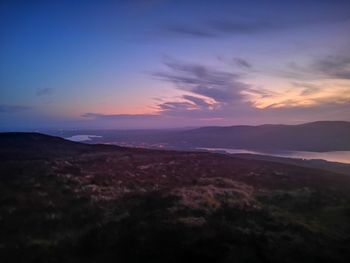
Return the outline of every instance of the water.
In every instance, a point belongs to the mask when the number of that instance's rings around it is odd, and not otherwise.
[[[66,138],[68,140],[74,141],[76,142],[89,141],[93,138],[100,138],[103,136],[91,135],[76,135]]]
[[[242,149],[215,148],[200,148],[209,151],[219,151],[234,154],[246,153],[251,154],[264,155],[281,157],[290,158],[307,159],[305,160],[317,159],[321,159],[332,162],[350,163],[350,151],[340,151],[322,152],[318,152],[296,151],[282,151],[266,152],[250,150]]]

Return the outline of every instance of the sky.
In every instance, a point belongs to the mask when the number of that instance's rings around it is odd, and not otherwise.
[[[59,129],[114,129],[196,127],[200,126],[278,123],[294,124],[320,120],[341,120],[350,121],[350,1],[344,0],[262,1],[258,0],[231,1],[135,0],[105,0],[45,1],[1,0],[0,5],[0,130]]]

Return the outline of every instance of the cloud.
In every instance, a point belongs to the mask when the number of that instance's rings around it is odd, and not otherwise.
[[[181,25],[169,25],[164,27],[163,29],[166,33],[171,34],[175,36],[185,36],[201,38],[206,38],[221,37],[231,35],[254,34],[262,32],[271,31],[279,29],[283,29],[285,25],[278,23],[274,23],[270,21],[266,20],[253,19],[249,20],[227,20],[225,19],[221,20],[218,19],[210,21],[204,22],[201,26]]]
[[[319,74],[324,76],[325,77],[339,79],[350,79],[350,56],[346,55],[330,55],[316,60],[312,63],[311,68],[314,71]]]
[[[189,95],[183,95],[183,97],[184,99],[189,101],[193,103],[198,107],[203,108],[207,108],[211,106],[212,105],[203,99],[198,97],[197,97]]]
[[[300,93],[301,96],[306,96],[313,95],[318,93],[323,90],[319,87],[313,84],[307,83],[292,82],[292,85],[298,88],[300,88],[302,89]]]
[[[183,117],[190,116],[208,114],[213,111],[213,110],[217,105],[213,102],[209,102],[205,99],[200,97],[189,95],[184,95],[180,97],[181,101],[169,101],[158,104],[159,114],[166,116],[185,116]]]
[[[255,86],[245,82],[246,74],[251,72],[240,73],[223,70],[196,63],[186,63],[172,59],[164,60],[164,69],[150,74],[157,79],[173,84],[176,89],[183,91],[182,95],[172,98],[156,100],[155,112],[150,114],[116,114],[86,113],[81,116],[89,121],[102,125],[113,125],[127,127],[169,127],[190,125],[194,126],[213,125],[217,124],[228,125],[236,123],[284,122],[287,118],[291,122],[304,122],[322,118],[327,115],[329,119],[337,119],[337,113],[340,119],[349,119],[344,112],[350,105],[350,92],[344,93],[340,96],[339,90],[324,90],[326,86],[321,83],[310,81],[298,81],[292,82],[281,90],[272,89],[259,86]],[[230,59],[240,67],[247,68],[252,65],[243,59],[235,58]]]
[[[151,75],[161,80],[173,83],[179,89],[212,99],[219,103],[230,103],[242,100],[242,96],[241,92],[250,88],[250,85],[242,82],[239,74],[216,70],[211,69],[203,65],[183,63],[172,60],[164,63],[168,70],[154,73]]]
[[[269,98],[280,95],[280,93],[269,90],[262,88],[250,88],[244,91],[246,92],[244,93],[248,94],[252,94],[258,96],[260,98]]]
[[[164,81],[174,84],[176,88],[185,92],[186,94],[168,101],[158,104],[159,113],[163,116],[173,116],[200,121],[215,121],[227,119],[238,118],[240,114],[246,114],[255,111],[253,103],[247,99],[246,92],[253,89],[251,85],[242,81],[241,74],[220,70],[214,69],[205,65],[180,62],[176,60],[168,60],[163,63],[167,69],[153,73],[152,76]]]
[[[306,80],[329,79],[350,80],[350,57],[347,52],[334,51],[332,55],[324,55],[312,58],[311,60],[304,64],[300,64],[293,62],[288,63],[286,70],[278,71],[277,70],[277,74],[283,77],[299,80]]]
[[[165,115],[175,115],[182,114],[189,111],[194,110],[196,109],[194,105],[188,102],[175,102],[169,101],[171,102],[166,102],[158,105],[160,112],[160,114]]]
[[[229,66],[233,66],[237,68],[236,69],[244,70],[245,71],[249,71],[250,73],[255,72],[259,72],[255,69],[253,69],[253,65],[245,59],[238,57],[228,58],[224,56],[217,56],[216,59],[221,62]]]
[[[268,31],[279,29],[282,29],[286,26],[282,24],[277,24],[268,20],[255,19],[251,20],[236,21],[230,20],[217,20],[209,22],[208,24],[214,31],[219,32],[223,34],[229,34],[233,35],[238,34],[253,34]]]
[[[30,110],[31,108],[31,107],[16,105],[0,105],[0,113],[14,113]]]
[[[240,58],[233,58],[233,60],[234,64],[235,64],[240,67],[245,69],[249,69],[253,67],[252,66],[247,60]]]
[[[168,121],[166,116],[160,115],[159,113],[151,114],[108,114],[102,113],[89,112],[82,114],[80,119],[76,120],[76,123],[80,123],[81,126],[90,127],[98,127],[104,129],[120,129],[118,128],[127,129],[152,128],[158,128],[175,127],[179,124],[174,124],[173,120]]]
[[[163,30],[168,33],[181,36],[181,35],[186,36],[196,37],[201,38],[210,38],[220,36],[216,33],[208,30],[197,28],[192,28],[187,26],[181,25],[168,25],[170,26],[165,26]]]
[[[150,12],[165,3],[169,1],[167,0],[127,0],[128,3],[133,10],[140,11],[143,13],[146,12]]]
[[[281,6],[279,4],[270,6],[270,8],[266,9],[266,4],[261,8],[257,8],[253,13],[250,9],[238,11],[237,6],[230,12],[225,12],[215,13],[215,10],[206,15],[206,20],[193,20],[188,23],[179,23],[173,22],[161,27],[161,31],[167,36],[202,38],[217,38],[230,36],[255,35],[265,33],[282,31],[290,29],[301,28],[308,26],[323,26],[328,24],[347,23],[350,19],[349,11],[347,12],[349,5],[348,1],[342,1],[342,4],[336,3],[336,1],[327,1],[323,4],[319,3],[315,4],[306,3],[301,10],[298,2],[295,4],[288,3]],[[256,1],[255,5],[260,5],[260,1]],[[314,11],[317,7],[317,12]]]
[[[81,115],[81,117],[90,119],[94,119],[115,120],[127,120],[132,119],[136,120],[138,119],[142,119],[146,117],[149,118],[157,118],[160,116],[156,114],[110,114],[92,113],[85,113]]]
[[[334,113],[337,108],[349,103],[350,94],[347,88],[338,86],[327,90],[328,86],[324,83],[302,82],[292,82],[290,86],[284,87],[279,90],[257,86],[254,86],[243,81],[243,75],[237,73],[220,70],[199,64],[184,63],[176,60],[168,60],[164,62],[166,69],[151,74],[158,79],[172,83],[178,89],[189,93],[173,99],[170,99],[157,105],[161,116],[176,116],[184,118],[200,120],[208,119],[221,119],[225,120],[244,117],[249,118],[255,118],[255,116],[271,115],[272,116],[280,112],[281,116],[293,112],[299,113],[303,111],[313,113],[317,108],[323,112],[330,107]],[[233,60],[246,68],[251,65],[244,60]],[[323,108],[322,105],[329,105]],[[299,117],[303,117],[301,113]]]
[[[317,105],[311,107],[298,107],[276,108],[257,109],[252,107],[239,109],[230,107],[219,109],[215,111],[198,110],[180,111],[173,111],[151,117],[148,115],[114,115],[96,114],[96,118],[88,119],[81,125],[105,128],[128,128],[132,129],[137,128],[161,128],[193,126],[224,125],[256,124],[277,123],[301,123],[318,120],[345,120],[350,121],[350,117],[348,113],[350,110],[350,103],[345,104],[329,103]]]
[[[37,88],[36,95],[39,96],[49,96],[53,95],[54,91],[54,89],[50,88],[39,88],[38,90]]]

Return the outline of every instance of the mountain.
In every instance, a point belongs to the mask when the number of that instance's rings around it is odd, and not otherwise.
[[[319,121],[298,125],[271,125],[249,126],[211,127],[204,127],[195,129],[151,130],[87,130],[75,131],[55,132],[51,131],[51,134],[58,136],[68,137],[79,134],[91,134],[103,136],[99,138],[94,138],[88,143],[110,143],[122,145],[149,147],[162,147],[176,149],[191,149],[200,147],[205,148],[233,148],[248,149],[264,151],[289,150],[294,151],[312,151],[316,152],[331,151],[350,151],[350,122],[334,121]]]
[[[169,151],[74,143],[60,138],[34,133],[0,133],[0,257],[2,262],[170,262],[350,262],[350,177],[332,172],[263,160],[249,160],[227,155],[203,152]]]
[[[350,122],[328,121],[321,121],[297,125],[272,125],[250,126],[214,127],[206,127],[183,132],[179,138],[186,144],[197,147],[257,149],[264,150],[284,150],[307,151],[345,151],[350,150]]]

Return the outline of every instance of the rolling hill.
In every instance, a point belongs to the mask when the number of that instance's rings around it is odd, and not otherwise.
[[[350,177],[327,171],[262,160],[250,160],[220,154],[197,152],[166,151],[98,145],[89,145],[67,141],[59,138],[40,134],[0,134],[0,257],[2,262],[169,262],[348,262],[350,258],[349,250],[350,234]]]
[[[332,121],[319,121],[298,125],[271,125],[249,126],[209,127],[205,127],[194,129],[152,130],[90,130],[68,131],[59,132],[51,131],[49,133],[57,136],[68,137],[79,134],[93,134],[103,136],[100,138],[94,138],[88,143],[110,143],[136,146],[157,147],[159,146],[176,149],[191,149],[200,147],[205,148],[227,148],[248,149],[264,151],[282,150],[323,152],[328,151],[350,151],[350,122]]]
[[[180,134],[179,140],[184,142],[189,145],[199,147],[227,148],[273,150],[319,151],[343,151],[350,150],[350,122],[321,121],[299,125],[272,125],[250,126],[213,127],[207,127],[186,131]]]

